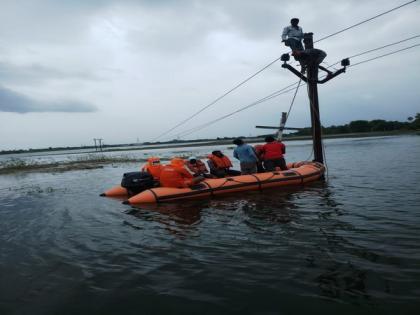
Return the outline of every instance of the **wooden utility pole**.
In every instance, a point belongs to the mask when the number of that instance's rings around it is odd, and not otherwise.
[[[318,83],[325,83],[341,73],[345,72],[346,68],[349,64],[349,60],[344,58],[341,62],[342,68],[333,73],[320,65],[320,64],[326,56],[326,52],[313,48],[313,33],[305,33],[304,38],[305,50],[299,53],[299,54],[296,58],[307,71],[307,76],[297,70],[287,63],[290,58],[289,54],[282,54],[281,59],[284,63],[282,67],[286,68],[303,80],[308,86],[308,94],[310,106],[312,135],[314,155],[314,161],[321,163],[325,162],[323,158],[322,137],[319,107],[318,94],[318,89],[317,87]],[[325,78],[321,80],[318,79],[318,74],[319,68],[327,73]]]
[[[319,109],[318,90],[317,84],[318,76],[318,66],[320,65],[313,61],[308,63],[307,67],[308,89],[308,95],[310,103],[310,110],[312,126],[312,132],[314,155],[314,160],[321,163],[324,163],[323,154],[322,140],[321,135],[321,126]],[[313,33],[306,33],[304,39],[305,50],[313,49]]]

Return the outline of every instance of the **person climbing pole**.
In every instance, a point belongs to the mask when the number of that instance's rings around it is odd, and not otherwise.
[[[302,53],[304,49],[302,43],[302,39],[304,38],[304,34],[302,28],[298,26],[299,22],[299,18],[292,18],[290,22],[292,24],[284,28],[282,36],[282,42],[284,42],[286,46],[290,47],[292,51],[292,55],[296,61],[299,61],[301,68],[301,72],[303,75],[306,71],[306,67],[305,63],[303,59]]]
[[[282,42],[284,42],[286,46],[290,47],[292,51],[292,54],[295,58],[296,59],[304,49],[302,44],[303,36],[303,32],[302,27],[298,26],[299,22],[299,18],[292,18],[290,22],[291,24],[290,26],[286,26],[283,31],[282,36]]]

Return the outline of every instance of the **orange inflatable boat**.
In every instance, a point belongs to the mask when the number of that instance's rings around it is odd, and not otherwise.
[[[100,195],[110,197],[121,197],[130,198],[123,203],[129,204],[156,203],[192,199],[199,199],[231,193],[236,193],[251,190],[261,190],[270,188],[292,186],[296,186],[315,181],[321,178],[325,172],[325,168],[323,164],[316,162],[299,162],[288,164],[288,170],[262,173],[258,173],[250,175],[244,175],[213,179],[207,179],[192,188],[178,188],[160,187],[148,189],[130,197],[126,189],[120,186],[112,188]]]

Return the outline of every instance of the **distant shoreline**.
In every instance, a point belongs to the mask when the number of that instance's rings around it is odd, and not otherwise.
[[[44,150],[50,154],[67,154],[69,155],[79,153],[87,154],[87,156],[77,157],[76,159],[69,161],[49,163],[43,163],[27,161],[15,157],[0,163],[0,175],[9,175],[21,172],[43,172],[56,173],[77,170],[88,170],[102,168],[106,165],[124,163],[135,163],[140,164],[145,162],[146,158],[120,157],[101,155],[101,153],[119,151],[142,150],[149,150],[159,148],[165,149],[176,148],[183,148],[201,146],[211,146],[216,147],[222,145],[232,145],[232,139],[214,140],[213,142],[209,140],[200,142],[191,143],[159,145],[154,145],[130,148],[115,148],[109,147],[102,152],[88,151],[80,152],[80,150],[76,152],[60,153],[58,149],[56,153],[50,153],[55,150]],[[420,135],[420,131],[414,132],[394,132],[379,132],[357,133],[333,135],[327,135],[324,137],[328,139],[343,138],[378,137],[382,137],[406,135]],[[285,139],[285,142],[291,141],[311,140],[310,136],[290,136]],[[246,138],[247,143],[261,143],[265,141],[262,137]],[[35,153],[42,154],[41,150]]]
[[[232,144],[233,137],[226,139],[206,139],[177,142],[157,143],[151,143],[146,145],[134,144],[125,144],[107,145],[103,147],[103,152],[128,151],[142,150],[175,148],[190,147],[223,145]],[[396,130],[392,131],[363,132],[355,133],[329,134],[323,135],[323,139],[349,138],[368,137],[390,136],[409,135],[420,135],[420,130]],[[95,147],[91,146],[85,147],[64,147],[23,150],[10,150],[0,151],[0,155],[13,154],[37,153],[61,151],[86,150],[86,153],[96,153],[100,151],[95,151]],[[290,141],[311,140],[312,136],[294,136],[285,134],[283,140],[285,142]],[[248,143],[253,143],[264,142],[264,136],[258,137],[245,137],[244,140]]]

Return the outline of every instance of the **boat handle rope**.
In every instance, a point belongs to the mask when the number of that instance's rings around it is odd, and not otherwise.
[[[214,196],[214,189],[205,181],[202,182],[207,186],[210,191],[210,195],[213,196]]]
[[[257,179],[258,185],[259,190],[262,191],[262,186],[261,181],[257,176],[253,174],[248,174],[250,175]]]
[[[152,193],[154,196],[157,203],[159,203],[159,197],[152,189],[148,189],[148,191]]]
[[[263,181],[260,180],[256,175],[252,174],[247,174],[250,175],[257,179],[258,184],[259,188],[259,190],[262,190],[262,183],[268,182],[270,180],[276,175],[278,175],[281,173],[273,172],[272,171],[272,175],[268,178]],[[226,178],[226,181],[219,187],[222,187],[227,181],[231,181],[242,184],[249,184],[249,182],[242,182],[235,179],[231,177],[230,178]]]

